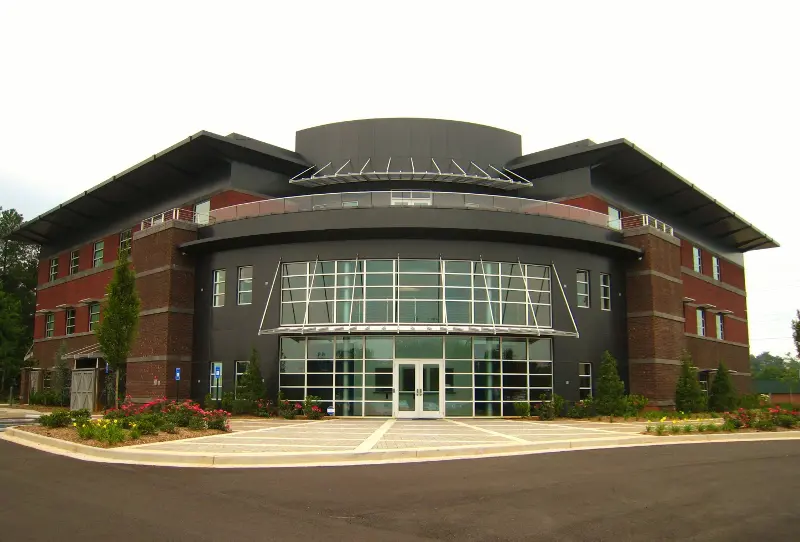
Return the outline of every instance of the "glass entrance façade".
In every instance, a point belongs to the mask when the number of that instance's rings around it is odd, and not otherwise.
[[[390,336],[349,335],[339,336],[281,337],[279,387],[286,399],[300,401],[307,395],[320,396],[324,407],[333,406],[337,416],[409,416],[413,417],[514,415],[514,402],[523,401],[535,402],[552,392],[552,339],[542,338],[454,335],[394,335]]]

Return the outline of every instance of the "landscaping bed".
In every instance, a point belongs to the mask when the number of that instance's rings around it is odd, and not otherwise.
[[[658,424],[646,426],[644,433],[659,436],[699,433],[732,432],[762,432],[791,431],[800,429],[800,410],[789,410],[778,407],[761,407],[763,408],[749,409],[741,408],[732,412],[721,413],[722,423],[679,423],[675,420],[665,424],[666,419],[662,418]]]
[[[223,434],[223,431],[213,429],[199,430],[190,430],[186,428],[176,428],[176,434],[160,433],[153,435],[142,435],[136,439],[131,439],[129,430],[124,441],[112,443],[91,439],[81,439],[75,427],[68,427],[52,428],[34,425],[17,427],[18,430],[67,441],[102,448],[111,448],[170,441]]]

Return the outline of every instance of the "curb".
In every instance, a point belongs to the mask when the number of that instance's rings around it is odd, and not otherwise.
[[[583,450],[704,443],[769,441],[782,440],[800,440],[800,431],[774,434],[757,433],[729,434],[709,434],[685,436],[649,436],[645,435],[523,444],[514,443],[472,447],[387,450],[359,452],[350,451],[340,452],[224,453],[183,452],[167,451],[149,451],[139,448],[100,448],[61,440],[9,427],[0,438],[18,444],[35,448],[47,452],[88,461],[159,466],[227,468],[330,466],[358,465],[483,458]]]

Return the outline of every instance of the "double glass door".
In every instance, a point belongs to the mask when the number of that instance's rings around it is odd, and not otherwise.
[[[394,395],[394,413],[397,418],[436,418],[443,417],[444,412],[443,378],[442,361],[425,361],[395,361],[395,382],[397,386],[397,391]]]

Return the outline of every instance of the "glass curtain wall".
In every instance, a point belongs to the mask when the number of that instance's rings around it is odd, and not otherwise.
[[[399,260],[350,260],[289,263],[282,265],[282,283],[281,326],[335,324],[468,324],[543,327],[552,327],[550,267],[528,264],[473,261]]]
[[[538,402],[542,393],[548,398],[552,392],[552,345],[550,339],[542,338],[532,339],[504,337],[440,336],[353,336],[285,337],[281,338],[280,389],[286,399],[299,402],[307,395],[320,396],[324,407],[333,405],[337,416],[391,416],[393,412],[393,370],[395,359],[443,360],[445,374],[445,415],[450,416],[491,416],[514,415],[513,403],[519,401]]]

